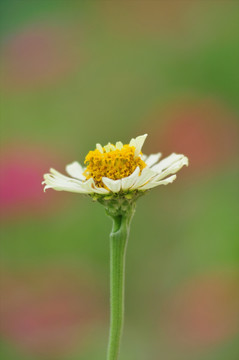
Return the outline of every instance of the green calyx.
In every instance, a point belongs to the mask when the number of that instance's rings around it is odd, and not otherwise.
[[[131,215],[131,217],[135,210],[136,200],[140,197],[146,193],[146,192],[135,190],[137,191],[124,193],[123,192],[107,194],[107,195],[96,194],[90,195],[93,200],[93,201],[97,201],[104,206],[107,214],[108,215],[112,217],[119,216]]]

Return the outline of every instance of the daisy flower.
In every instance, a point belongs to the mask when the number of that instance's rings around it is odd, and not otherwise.
[[[100,144],[96,144],[96,149],[88,153],[85,159],[83,167],[77,160],[66,166],[66,171],[69,176],[66,176],[51,168],[49,173],[44,175],[44,190],[51,188],[58,191],[66,191],[92,195],[97,194],[103,195],[116,194],[124,195],[134,192],[143,192],[159,185],[166,185],[173,182],[176,178],[176,174],[184,165],[188,166],[188,158],[181,154],[174,153],[160,161],[162,154],[158,153],[147,156],[140,151],[148,134],[136,137],[130,140],[129,144],[124,145],[119,141],[114,145],[110,143],[104,146]]]
[[[137,137],[130,140],[129,144],[124,144],[119,141],[114,144],[109,143],[104,146],[97,144],[95,150],[89,152],[85,157],[84,166],[77,162],[74,162],[66,166],[66,171],[69,176],[64,175],[53,169],[50,169],[50,173],[44,175],[44,190],[51,188],[58,191],[66,191],[87,194],[93,199],[104,205],[106,212],[113,220],[113,227],[110,236],[110,320],[110,332],[107,356],[107,360],[118,360],[123,325],[124,311],[124,290],[125,256],[131,220],[135,211],[136,199],[152,188],[161,185],[166,185],[173,182],[176,178],[176,174],[184,165],[188,166],[188,158],[181,154],[177,154],[173,153],[169,156],[161,160],[161,153],[153,154],[146,156],[141,152],[147,134]]]

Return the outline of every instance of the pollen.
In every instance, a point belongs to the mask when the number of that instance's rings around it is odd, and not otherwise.
[[[127,177],[133,173],[137,166],[140,168],[140,173],[146,165],[140,156],[135,157],[135,146],[125,145],[115,147],[113,144],[109,144],[104,147],[98,146],[98,148],[93,151],[90,151],[87,155],[84,162],[87,166],[83,174],[84,174],[87,180],[93,178],[95,183],[97,187],[107,188],[102,181],[102,177],[107,177],[111,179],[116,180],[121,179]]]

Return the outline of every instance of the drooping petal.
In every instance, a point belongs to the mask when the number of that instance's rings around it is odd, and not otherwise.
[[[145,160],[143,159],[148,166],[150,167],[157,163],[160,158],[161,158],[162,154],[163,153],[155,153],[157,154],[152,154],[148,156]]]
[[[66,166],[66,172],[71,176],[74,178],[81,180],[85,180],[85,175],[84,177],[83,173],[85,169],[76,161]]]
[[[103,183],[107,186],[110,191],[116,193],[120,191],[121,189],[122,182],[120,178],[119,180],[114,180],[106,177],[102,177],[102,179]]]
[[[176,178],[176,175],[173,175],[163,180],[159,181],[150,181],[146,184],[140,187],[139,190],[147,190],[155,187],[161,185],[166,185],[173,182]]]
[[[138,157],[140,153],[145,140],[148,134],[144,134],[144,135],[139,136],[134,139],[135,138],[131,139],[131,140],[129,144],[130,146],[134,146],[135,148],[135,157]]]
[[[122,190],[127,190],[129,189],[134,185],[138,178],[139,177],[140,169],[141,168],[137,167],[132,174],[127,177],[121,179],[122,181]]]

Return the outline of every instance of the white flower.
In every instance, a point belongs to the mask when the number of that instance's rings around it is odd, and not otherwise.
[[[181,154],[174,153],[160,161],[162,153],[152,154],[148,156],[142,154],[141,150],[147,135],[147,134],[131,139],[129,144],[123,146],[122,142],[118,142],[114,145],[110,143],[103,147],[99,144],[96,145],[96,149],[88,153],[85,162],[88,165],[84,167],[76,161],[66,166],[66,171],[69,176],[63,175],[54,169],[50,169],[50,173],[44,175],[44,179],[43,184],[45,184],[44,190],[51,188],[58,191],[66,191],[87,194],[100,194],[105,195],[113,193],[127,193],[135,191],[143,191],[148,190],[159,185],[166,185],[173,182],[176,178],[175,173],[179,171],[184,165],[188,166],[188,158]]]

